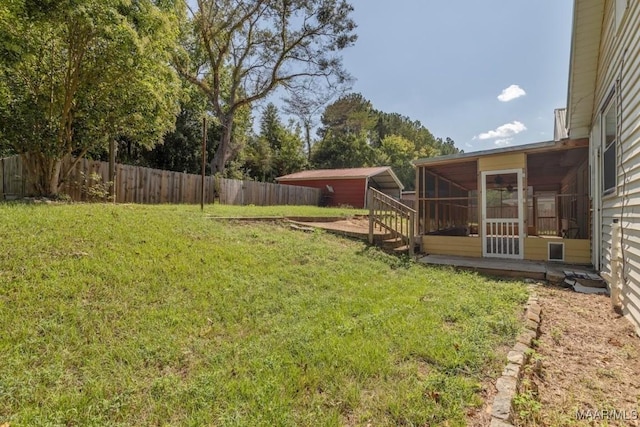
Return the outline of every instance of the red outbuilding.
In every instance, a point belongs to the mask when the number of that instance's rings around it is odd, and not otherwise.
[[[275,178],[280,184],[319,188],[323,193],[323,205],[330,206],[348,205],[357,208],[366,208],[367,192],[369,188],[374,188],[392,197],[399,199],[404,187],[389,166],[378,167],[312,170],[303,171]]]

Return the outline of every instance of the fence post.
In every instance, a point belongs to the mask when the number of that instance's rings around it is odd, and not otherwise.
[[[4,199],[4,167],[5,159],[3,158],[1,159],[0,160],[0,194],[2,195],[2,199]]]
[[[117,148],[116,143],[114,138],[110,138],[109,145],[109,157],[108,176],[108,180],[111,184],[109,187],[109,197],[111,197],[114,204],[116,201],[116,195],[115,182],[116,178],[115,174],[116,168],[116,152]]]
[[[206,161],[206,148],[207,132],[206,115],[203,118],[202,130],[203,128],[202,135],[202,150],[201,179],[201,190],[200,199],[201,211],[205,210],[204,209],[205,199],[205,183]]]

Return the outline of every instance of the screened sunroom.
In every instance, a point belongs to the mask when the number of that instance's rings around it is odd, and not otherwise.
[[[590,217],[588,151],[588,141],[565,140],[531,144],[515,147],[416,160],[416,196],[415,205],[422,251],[429,254],[522,259],[546,261],[557,261],[586,264],[590,262]]]

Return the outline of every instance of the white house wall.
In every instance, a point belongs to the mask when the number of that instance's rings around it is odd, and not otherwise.
[[[600,128],[597,124],[600,119],[600,113],[609,94],[619,79],[621,114],[619,141],[617,148],[618,163],[617,194],[601,197],[602,223],[599,230],[595,221],[594,233],[601,233],[600,262],[601,271],[606,275],[611,273],[612,226],[614,219],[618,219],[622,227],[622,248],[625,284],[623,291],[623,308],[640,328],[640,0],[630,0],[628,8],[619,28],[615,29],[616,23],[615,8],[616,0],[606,0],[603,31],[597,70],[596,94],[592,122],[592,154],[601,142]],[[593,191],[602,194],[601,177],[595,176]],[[599,164],[599,160],[592,156],[592,168]],[[599,197],[593,196],[596,202]]]

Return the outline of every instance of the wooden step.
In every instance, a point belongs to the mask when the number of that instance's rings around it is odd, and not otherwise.
[[[399,237],[391,237],[381,241],[382,244],[391,244],[402,243],[404,239],[405,238]]]
[[[384,234],[378,234],[374,235],[374,240],[378,243],[380,243],[390,239],[392,239],[394,238],[392,233],[388,233]]]
[[[401,247],[407,246],[405,240],[401,238],[397,238],[395,239],[391,239],[381,242],[379,246],[380,246],[385,249],[391,249],[395,250],[396,248]]]

